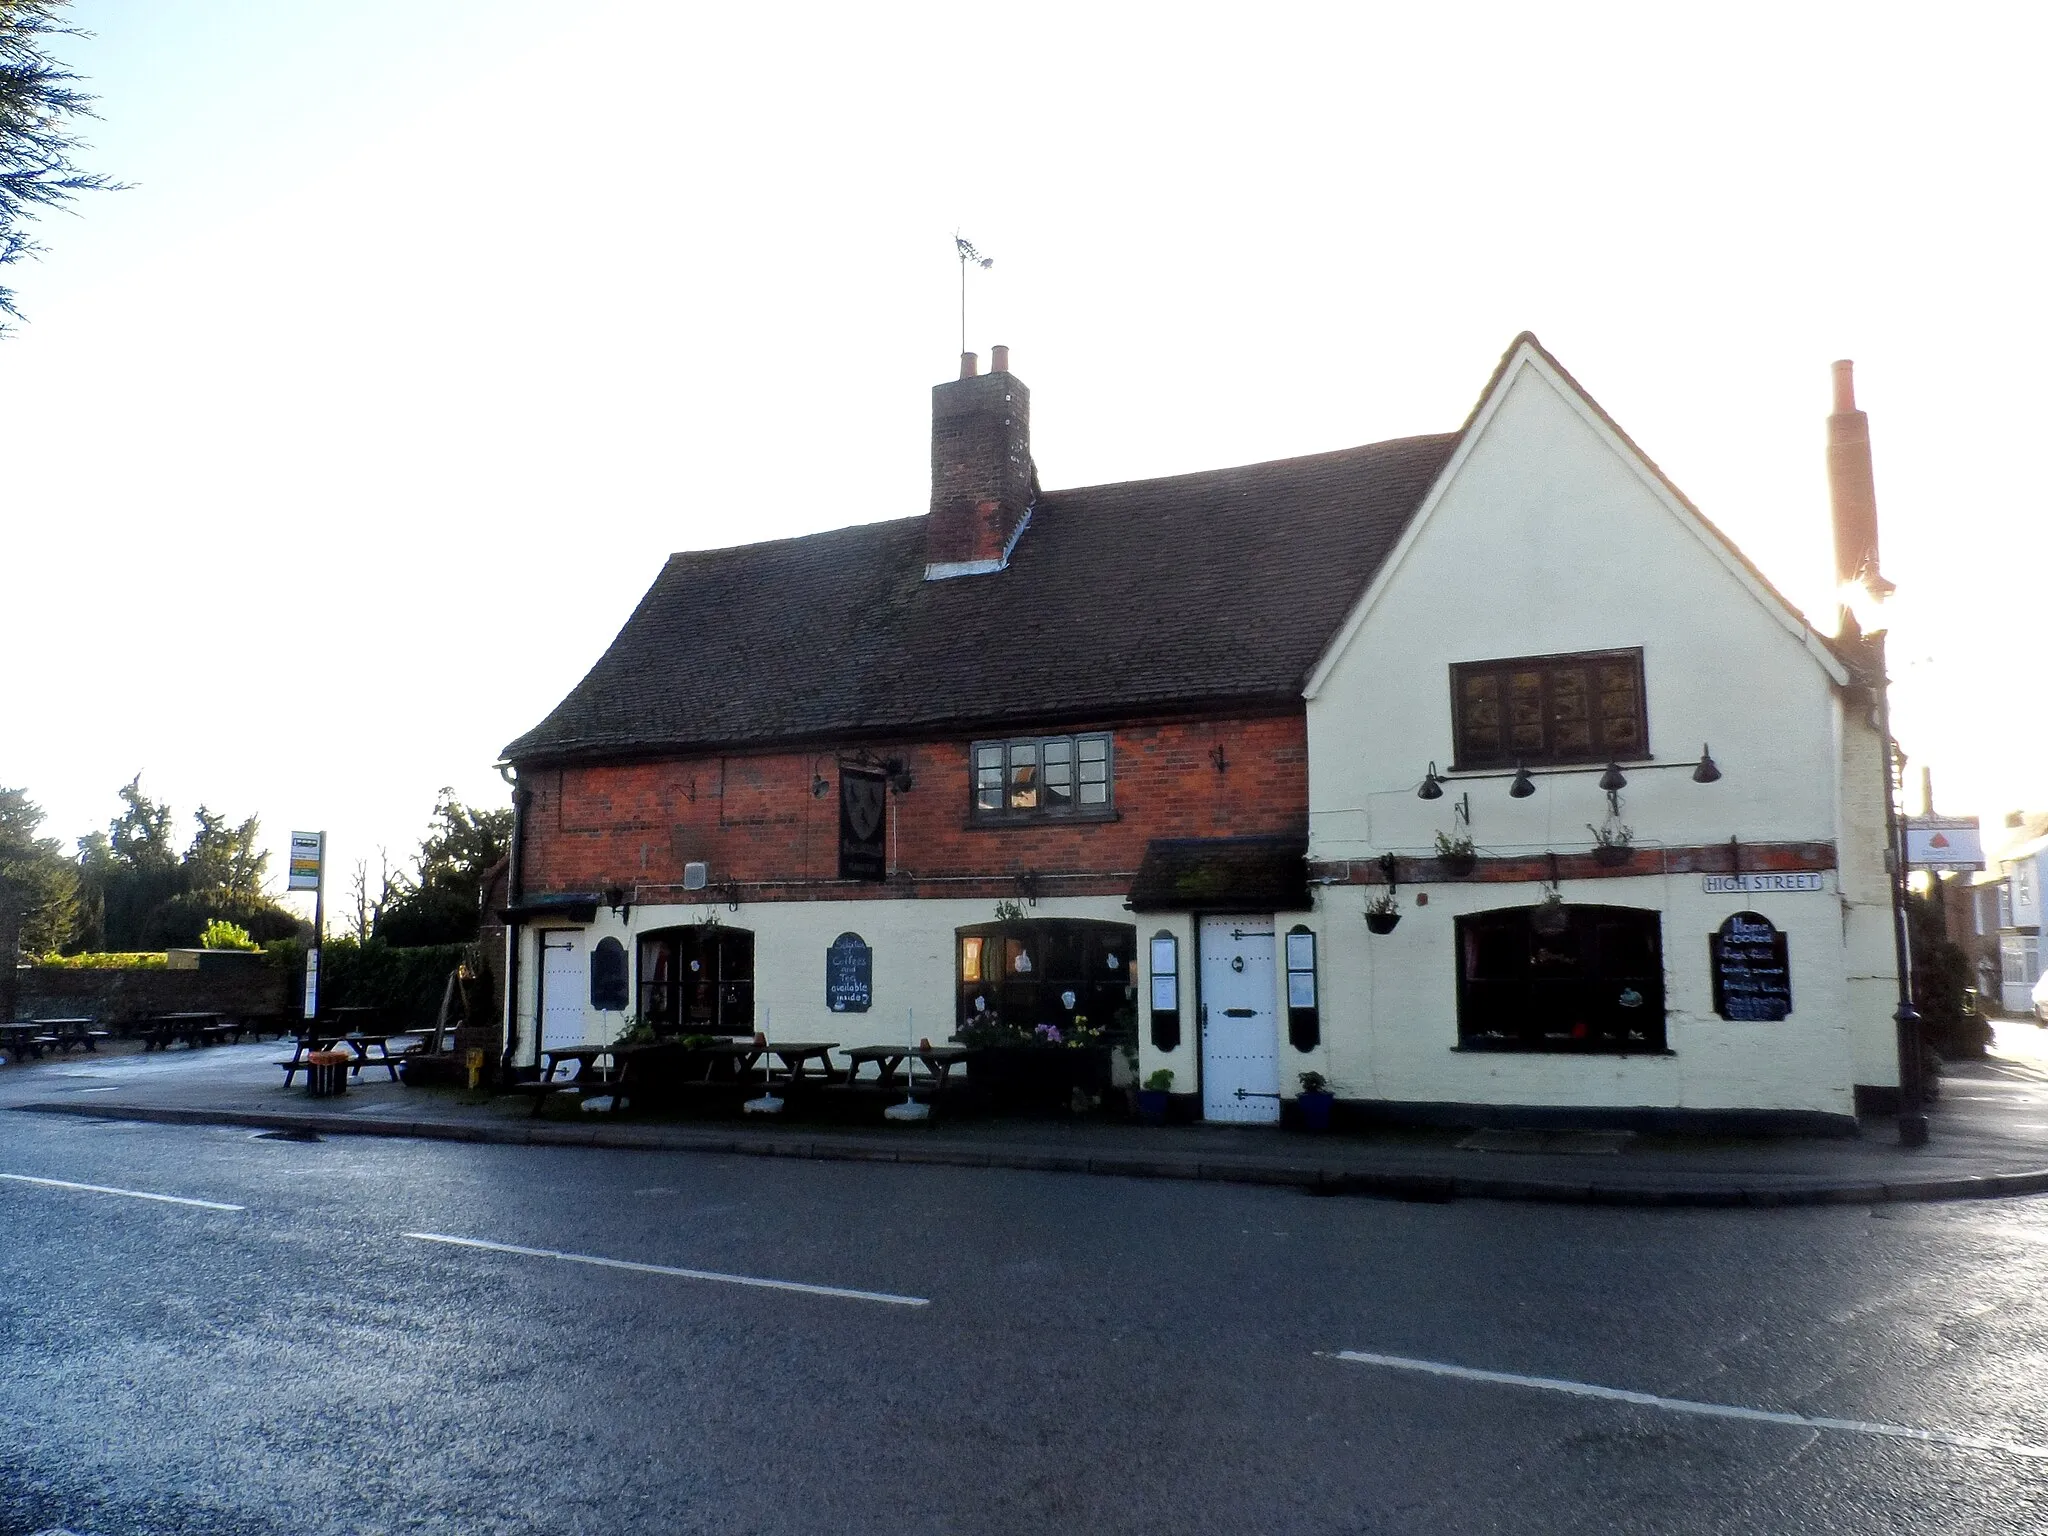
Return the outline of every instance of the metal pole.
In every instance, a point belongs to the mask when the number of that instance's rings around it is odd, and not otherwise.
[[[966,351],[966,333],[967,329],[966,314],[966,284],[965,277],[967,258],[964,251],[959,253],[961,294],[960,301],[961,331],[960,352],[964,355]]]
[[[1905,900],[1906,863],[1902,823],[1897,811],[1895,770],[1896,753],[1889,722],[1889,682],[1883,632],[1868,641],[1877,672],[1876,682],[1884,776],[1887,843],[1887,871],[1891,897],[1899,1002],[1894,1017],[1900,1081],[1898,1132],[1901,1146],[1922,1147],[1928,1140],[1929,1128],[1924,1106],[1924,1048],[1920,1015],[1913,1003],[1911,957]]]
[[[310,948],[310,984],[306,989],[302,1004],[302,1010],[306,1021],[311,1024],[317,1016],[321,981],[320,972],[324,935],[324,889],[326,862],[326,834],[324,830],[319,833],[319,856],[312,944]]]

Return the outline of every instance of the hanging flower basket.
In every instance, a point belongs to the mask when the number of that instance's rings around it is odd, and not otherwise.
[[[1389,911],[1380,912],[1368,911],[1365,915],[1365,921],[1369,931],[1377,936],[1391,933],[1400,921],[1401,913]]]
[[[1635,858],[1635,848],[1626,844],[1603,844],[1595,844],[1591,854],[1596,864],[1605,867],[1619,867],[1629,863]]]

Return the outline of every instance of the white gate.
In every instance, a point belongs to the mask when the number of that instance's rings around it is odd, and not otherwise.
[[[1200,960],[1202,1079],[1204,1117],[1213,1121],[1276,1122],[1280,1114],[1274,927],[1271,915],[1202,917],[1199,934]]]
[[[584,934],[575,930],[553,930],[540,932],[542,959],[540,971],[540,1050],[578,1046],[585,1041],[585,1006],[588,978],[584,957]]]

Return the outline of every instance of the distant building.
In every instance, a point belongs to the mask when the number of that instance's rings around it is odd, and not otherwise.
[[[2048,814],[2015,812],[2007,818],[2005,842],[1990,854],[1990,865],[1976,880],[1974,888],[1980,994],[2009,1014],[2032,1015],[2032,988],[2043,972],[2041,932],[2044,875],[2048,877]]]
[[[1552,1113],[1660,1124],[1734,1116],[1831,1126],[1896,1092],[1892,926],[1884,858],[1884,769],[1861,652],[1820,635],[1661,473],[1531,335],[1516,339],[1461,429],[1273,463],[1075,490],[1041,490],[1029,440],[1029,395],[1005,356],[934,389],[932,499],[923,515],[799,538],[674,556],[591,672],[546,719],[505,748],[518,782],[506,1050],[513,1065],[535,1067],[542,1046],[607,1039],[630,1012],[661,1031],[837,1040],[1103,1036],[1140,1076],[1170,1069],[1185,1112],[1216,1120],[1272,1121],[1312,1070],[1356,1117],[1481,1118]],[[867,983],[828,986],[828,951],[859,956]],[[1837,419],[1861,423],[1840,373]],[[777,493],[828,498],[836,487],[785,484]]]

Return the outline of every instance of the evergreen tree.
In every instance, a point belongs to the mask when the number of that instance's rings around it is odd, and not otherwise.
[[[0,888],[0,900],[13,899],[23,910],[19,944],[22,954],[37,955],[57,950],[72,940],[79,918],[77,869],[64,855],[59,840],[36,835],[45,815],[22,789],[0,788]],[[11,964],[16,957],[5,954],[0,962]]]

